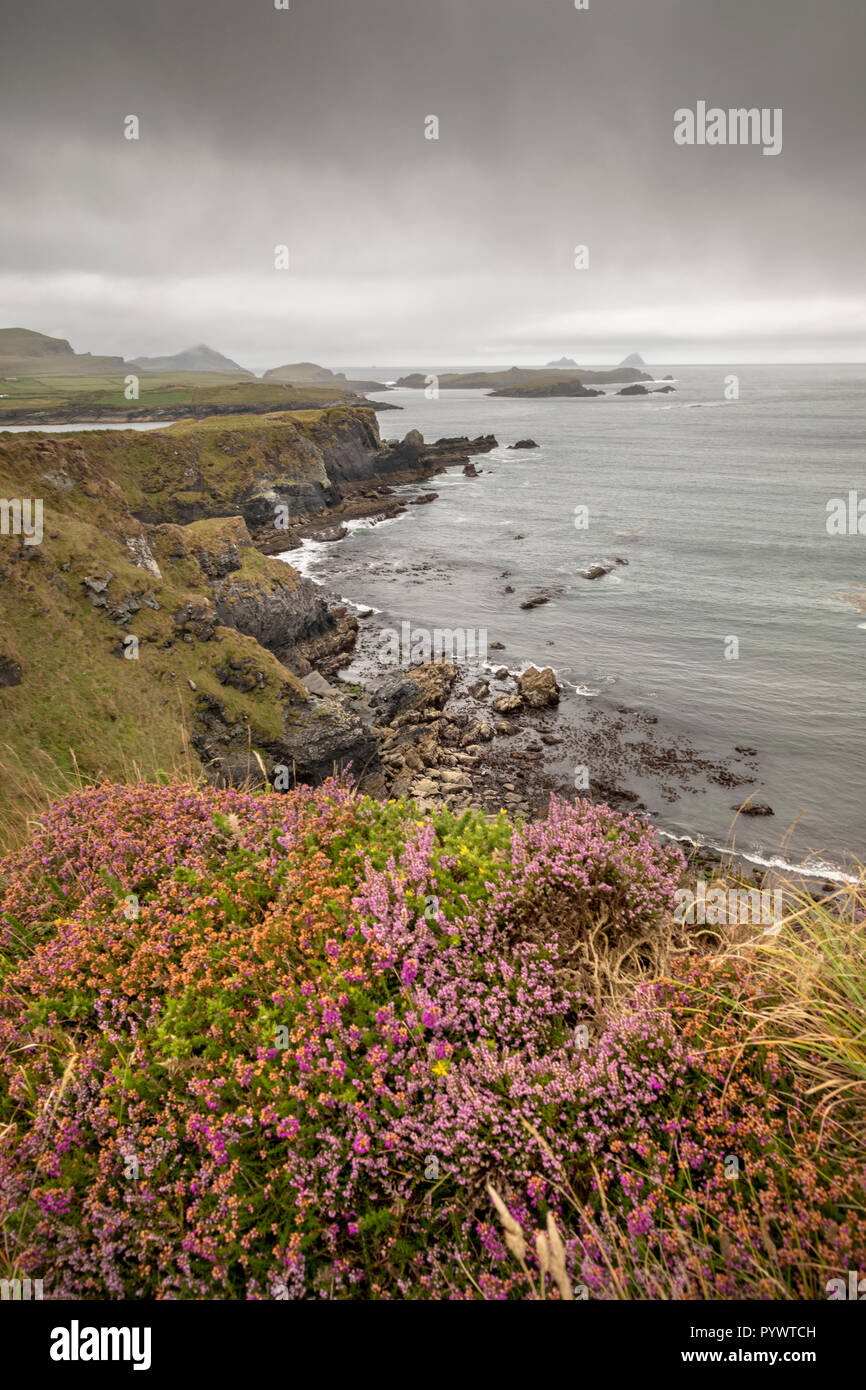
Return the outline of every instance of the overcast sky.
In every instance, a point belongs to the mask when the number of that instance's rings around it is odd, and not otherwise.
[[[1,0],[0,322],[67,337],[80,352],[160,355],[203,340],[254,370],[301,358],[337,365],[543,362],[564,353],[584,364],[612,362],[637,349],[651,362],[866,360],[866,83],[866,0],[590,0],[589,11],[575,11],[574,0],[292,0],[286,12],[263,0]],[[673,112],[701,101],[717,107],[783,108],[783,149],[775,158],[752,146],[677,146]],[[289,246],[290,270],[274,269],[274,247]],[[140,140],[123,138],[127,115],[140,118]],[[577,244],[589,247],[589,269],[573,268]],[[439,140],[425,140],[425,117],[439,119]]]

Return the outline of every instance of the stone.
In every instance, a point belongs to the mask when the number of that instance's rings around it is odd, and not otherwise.
[[[520,695],[513,694],[500,696],[493,704],[493,709],[495,713],[502,715],[508,715],[521,711],[523,707],[523,701]]]
[[[472,779],[468,774],[458,769],[444,769],[439,774],[440,781],[451,789],[456,788],[471,790],[472,786]]]
[[[596,580],[610,573],[615,566],[611,565],[595,564],[580,572],[581,576],[588,580]]]
[[[436,796],[438,792],[438,787],[436,782],[429,778],[422,778],[411,784],[410,789],[410,793],[413,798],[423,798]]]
[[[540,670],[535,667],[530,667],[518,676],[518,687],[524,702],[532,708],[539,709],[558,704],[560,693],[553,670],[549,667]]]
[[[161,580],[162,576],[159,566],[152,553],[146,538],[142,535],[126,537],[126,544],[135,565],[144,569],[155,578]]]
[[[97,579],[87,576],[82,580],[83,585],[91,591],[91,593],[99,595],[104,593],[113,577],[112,573],[108,571],[103,579]]]
[[[302,678],[302,683],[307,692],[316,696],[323,697],[336,695],[336,691],[322,675],[314,670],[312,670]]]

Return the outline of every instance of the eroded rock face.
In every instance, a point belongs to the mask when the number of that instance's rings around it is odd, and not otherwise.
[[[293,700],[287,708],[282,747],[301,781],[316,783],[339,771],[351,766],[354,776],[365,786],[380,768],[375,728],[369,708],[360,700],[312,697],[303,707]]]
[[[242,719],[234,720],[221,702],[207,695],[198,696],[191,740],[210,780],[222,785],[274,783],[281,769],[285,779],[280,790],[300,782],[315,785],[351,766],[354,777],[367,789],[373,789],[382,776],[371,712],[361,701],[342,698],[304,698],[295,687],[286,687],[283,697],[283,730],[277,738],[261,736]],[[251,752],[252,747],[263,753],[267,779]]]
[[[433,662],[415,668],[408,674],[420,691],[419,703],[423,708],[431,707],[439,711],[444,707],[457,675],[455,664],[448,662]]]
[[[419,695],[418,686],[407,673],[401,672],[388,677],[378,685],[370,699],[370,704],[376,718],[383,725],[388,724],[401,712],[417,703]]]
[[[296,674],[307,674],[312,663],[327,665],[354,646],[358,620],[347,616],[345,609],[330,609],[320,588],[283,561],[258,555],[242,516],[204,519],[184,526],[168,525],[153,528],[152,541],[165,565],[196,561],[213,602],[213,622],[254,638]],[[198,636],[195,627],[184,630]],[[188,615],[177,621],[181,627]]]
[[[207,534],[202,532],[198,538],[200,543],[192,542],[192,551],[204,575],[212,581],[219,580],[241,568],[244,550],[253,546],[245,523],[241,517],[224,518]]]
[[[491,725],[485,721],[472,720],[460,737],[460,748],[468,748],[478,743],[485,743],[491,741],[494,736],[494,731]]]
[[[228,576],[216,585],[214,595],[217,621],[255,639],[284,662],[291,662],[293,649],[301,642],[321,634],[333,625],[326,602],[317,586],[299,576],[287,566],[281,566],[285,571],[285,580],[279,575],[265,579],[234,574]],[[274,560],[275,567],[282,563]]]
[[[389,676],[377,687],[369,703],[380,724],[388,724],[404,711],[430,708],[442,710],[456,678],[456,668],[453,663],[437,662],[424,665]]]
[[[212,640],[217,618],[213,608],[206,599],[192,599],[187,603],[178,608],[173,615],[174,624],[184,639],[205,642]]]
[[[162,579],[160,568],[153,555],[145,536],[141,534],[126,538],[126,544],[134,564],[138,567],[144,569],[156,579]]]
[[[518,677],[518,687],[523,700],[530,708],[539,709],[558,704],[560,692],[552,668],[544,668],[540,670],[531,666]]]

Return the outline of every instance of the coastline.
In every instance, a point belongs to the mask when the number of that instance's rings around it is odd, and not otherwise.
[[[786,858],[781,817],[779,837],[753,834],[773,830],[776,822],[739,823],[736,838],[728,839],[720,815],[731,801],[742,805],[756,789],[758,768],[744,757],[756,750],[737,748],[740,759],[725,760],[716,739],[716,760],[701,755],[688,739],[703,740],[694,722],[679,721],[671,702],[655,709],[623,681],[624,699],[637,705],[616,703],[615,689],[586,665],[550,669],[559,688],[556,708],[516,709],[507,733],[494,727],[492,703],[519,695],[520,676],[529,668],[548,670],[534,615],[502,634],[495,631],[499,607],[484,611],[492,639],[505,635],[513,651],[491,649],[486,661],[460,667],[445,708],[447,739],[428,767],[463,769],[479,787],[452,782],[452,805],[483,804],[486,810],[510,809],[518,815],[541,815],[551,794],[581,796],[647,817],[662,834],[721,863],[731,857],[763,871],[797,873],[818,883],[849,881],[843,870],[850,858],[801,847],[798,860]],[[330,630],[315,633],[298,646],[299,668],[288,667],[300,680],[315,667],[348,702],[361,690],[366,700],[394,670],[377,651],[384,629],[412,615],[411,587],[429,585],[439,593],[438,547],[416,556],[398,536],[393,547],[394,563],[383,565],[403,609],[393,607],[386,587],[374,586],[384,612],[354,598],[365,586],[354,587],[353,562],[320,565],[305,561],[358,529],[396,523],[415,508],[437,501],[436,475],[451,474],[441,496],[457,498],[468,480],[484,472],[489,481],[506,455],[494,435],[444,437],[428,445],[418,429],[373,447],[374,418],[371,411],[363,433],[357,413],[347,411],[348,433],[328,429],[325,480],[318,490],[281,484],[294,524],[277,532],[263,520],[259,499],[272,500],[270,475],[261,470],[236,502],[257,550],[290,562],[323,591],[319,608],[342,606]],[[708,805],[713,833],[699,832],[701,804],[690,793],[712,791],[708,784],[742,790]],[[462,742],[468,727],[492,723],[492,737]],[[853,581],[836,595],[856,609],[862,600]],[[462,593],[472,595],[475,566],[471,555],[462,576]],[[428,602],[424,622],[437,622],[448,609]],[[575,768],[591,764],[590,785],[575,785]],[[493,450],[494,467],[476,468],[473,458]],[[664,814],[683,788],[689,795],[675,814]],[[445,423],[459,428],[465,418],[460,406]],[[425,790],[428,800],[446,799],[442,786]],[[478,698],[471,689],[484,679],[489,688]],[[537,600],[520,603],[518,593],[511,607],[532,608]],[[426,522],[414,531],[419,538],[429,530]],[[151,523],[168,517],[155,509]],[[734,847],[740,832],[747,848]],[[339,554],[363,554],[359,547]],[[374,571],[382,574],[381,554]],[[741,743],[751,730],[744,724]],[[823,843],[836,844],[831,832]],[[494,422],[476,417],[482,427]],[[583,725],[583,741],[574,731]]]
[[[817,859],[795,864],[773,850],[740,849],[667,824],[644,784],[655,781],[657,794],[672,778],[701,774],[718,785],[747,789],[756,781],[753,768],[707,761],[693,748],[681,743],[672,762],[657,750],[658,715],[619,704],[609,710],[598,706],[589,715],[594,753],[605,742],[608,750],[598,777],[591,777],[587,788],[575,788],[574,773],[584,744],[567,717],[578,700],[588,702],[600,693],[569,686],[543,659],[513,662],[506,651],[490,650],[480,659],[460,662],[446,688],[422,713],[413,738],[404,737],[400,746],[413,745],[419,756],[411,761],[407,777],[402,763],[387,765],[395,731],[388,723],[383,737],[389,795],[413,795],[423,812],[441,804],[456,812],[475,807],[494,815],[500,808],[515,816],[533,818],[544,814],[551,796],[580,796],[647,819],[661,837],[679,845],[698,871],[715,875],[722,871],[764,887],[806,880],[813,895],[820,898],[857,879],[835,865]],[[420,666],[397,667],[381,659],[384,636],[393,631],[384,612],[335,589],[311,559],[351,534],[352,527],[321,541],[313,524],[298,532],[298,544],[276,555],[325,591],[328,603],[353,612],[357,621],[354,639],[332,663],[327,679],[338,687],[347,686],[375,705],[377,692],[395,677],[412,675]],[[538,709],[526,703],[497,724],[495,703],[520,694],[522,676],[528,671],[551,672],[557,688],[558,700]],[[355,503],[351,519],[366,527],[396,520],[415,500],[397,495],[389,497],[387,509]],[[641,795],[630,787],[622,759],[623,731],[643,733]],[[449,738],[435,750],[430,744],[430,724],[442,724]],[[486,725],[490,733],[480,738],[477,729]],[[463,771],[461,778],[446,775]]]
[[[352,409],[371,409],[377,412],[403,409],[392,402],[373,400],[365,396],[352,399],[336,396],[330,400],[310,402],[309,406],[287,404],[283,407],[272,402],[260,404],[246,403],[240,408],[237,403],[174,404],[163,407],[145,407],[137,411],[116,412],[110,407],[96,413],[79,414],[74,411],[26,409],[13,413],[8,411],[0,412],[0,433],[11,428],[47,428],[55,430],[68,425],[72,430],[81,427],[161,425],[167,428],[185,419],[202,420],[220,416],[233,416],[241,409],[244,414],[266,415],[301,409],[327,409],[341,407]]]

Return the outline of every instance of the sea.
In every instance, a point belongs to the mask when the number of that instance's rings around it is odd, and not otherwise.
[[[505,645],[489,654],[489,666],[552,665],[564,690],[558,720],[588,730],[601,711],[627,710],[651,722],[658,747],[689,748],[698,768],[726,764],[752,773],[745,789],[699,776],[665,799],[643,784],[638,789],[662,832],[736,851],[757,864],[790,866],[825,879],[856,873],[866,853],[866,366],[672,366],[653,369],[658,385],[670,374],[674,393],[622,398],[612,386],[602,398],[505,399],[476,391],[394,389],[378,398],[401,409],[378,416],[383,439],[419,429],[426,439],[494,434],[499,447],[474,459],[480,476],[467,478],[459,468],[403,490],[407,497],[433,489],[438,500],[377,524],[354,522],[342,543],[310,542],[285,557],[350,603],[375,610],[377,622],[416,629],[465,629]],[[734,809],[746,796],[772,807],[773,816],[737,818]],[[846,534],[831,534],[827,513],[838,514],[848,508]],[[614,563],[602,578],[586,579],[583,570]],[[527,437],[540,446],[527,452],[507,447]],[[864,499],[863,535],[857,531],[857,497]],[[520,605],[538,595],[549,600],[530,610]]]

